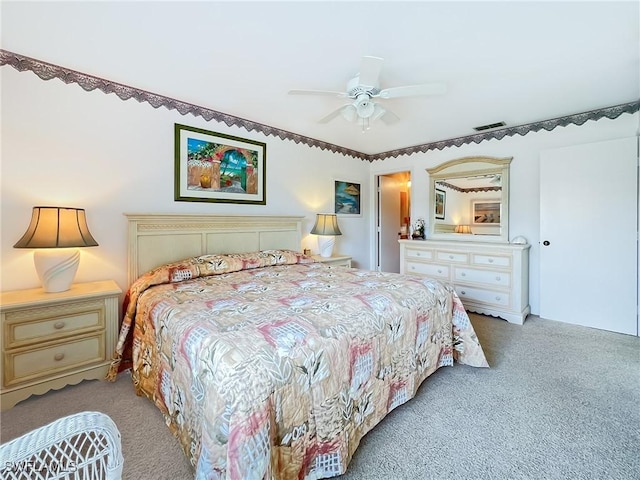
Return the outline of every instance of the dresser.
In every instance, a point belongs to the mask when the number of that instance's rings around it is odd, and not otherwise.
[[[3,292],[0,296],[0,315],[2,331],[0,366],[1,377],[0,394],[0,406],[3,411],[34,394],[40,394],[88,379],[104,378],[108,370],[111,358],[115,350],[118,332],[118,308],[121,291],[114,281],[104,281],[74,284],[68,292],[46,293],[41,288]]]
[[[453,284],[455,290],[468,311],[500,317],[512,323],[522,324],[530,312],[528,286],[529,245],[498,243],[492,243],[431,240],[399,240],[401,253],[401,273],[423,275]]]

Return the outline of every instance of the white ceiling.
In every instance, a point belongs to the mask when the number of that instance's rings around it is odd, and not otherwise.
[[[2,49],[236,116],[369,154],[474,134],[473,127],[503,121],[511,127],[639,100],[640,96],[640,2],[569,2],[347,1],[125,2],[18,2],[2,1]],[[377,121],[367,133],[339,116],[326,125],[316,121],[345,103],[344,99],[322,96],[288,96],[289,89],[345,90],[347,81],[355,75],[364,54],[385,58],[380,80],[381,88],[432,82],[447,82],[448,92],[440,96],[380,100],[402,120],[389,126]]]

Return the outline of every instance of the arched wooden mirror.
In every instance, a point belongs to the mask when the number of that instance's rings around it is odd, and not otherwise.
[[[466,157],[449,161],[427,170],[430,177],[430,192],[431,204],[430,208],[429,233],[430,238],[462,241],[509,242],[509,171],[512,158],[479,157]]]

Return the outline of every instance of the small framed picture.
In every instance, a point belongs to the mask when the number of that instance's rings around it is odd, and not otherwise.
[[[446,191],[439,189],[435,189],[435,219],[441,219],[439,220],[445,219]]]
[[[472,202],[472,216],[473,224],[482,225],[496,225],[501,223],[501,204],[500,200],[476,200]]]
[[[361,216],[361,184],[344,180],[334,180],[334,213],[343,216]]]

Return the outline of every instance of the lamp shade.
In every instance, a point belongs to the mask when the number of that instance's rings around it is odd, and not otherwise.
[[[13,248],[54,248],[99,246],[89,231],[86,221],[85,209],[60,207],[37,206],[33,208],[31,222],[22,238],[15,244]]]
[[[310,233],[318,236],[318,245],[321,257],[331,257],[335,241],[335,235],[342,235],[342,234],[338,226],[336,214],[317,214],[315,224]]]
[[[342,235],[338,225],[337,218],[337,214],[317,214],[315,224],[310,233],[317,235],[328,235],[333,236],[338,235]]]
[[[13,246],[17,248],[28,248],[39,249],[34,252],[34,261],[37,273],[46,292],[60,292],[68,290],[73,282],[79,263],[80,253],[76,247],[89,247],[99,245],[89,231],[86,221],[85,209],[75,208],[38,206],[33,208],[31,222],[22,238]]]
[[[472,232],[469,225],[456,225],[454,231],[455,233],[464,234],[472,234]]]

